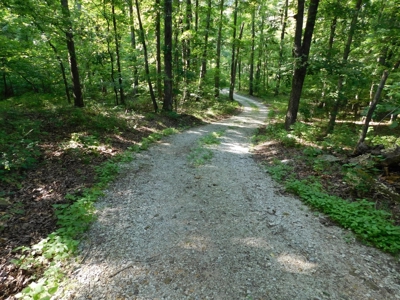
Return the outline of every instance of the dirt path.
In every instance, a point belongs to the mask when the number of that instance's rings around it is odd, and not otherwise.
[[[82,244],[82,255],[85,259],[71,278],[75,285],[64,295],[64,299],[296,299],[400,299],[400,274],[395,270],[399,267],[393,259],[377,250],[356,243],[348,232],[334,226],[324,226],[308,208],[295,198],[281,195],[270,178],[261,167],[254,162],[249,151],[251,134],[266,119],[267,109],[255,101],[237,95],[237,99],[244,105],[244,113],[224,121],[192,129],[169,138],[145,152],[138,154],[136,160],[125,167],[125,175],[107,190],[105,198],[98,202],[98,220],[89,232],[87,241]],[[224,131],[220,145],[212,145],[213,158],[202,166],[194,167],[187,158],[199,139],[210,133]]]

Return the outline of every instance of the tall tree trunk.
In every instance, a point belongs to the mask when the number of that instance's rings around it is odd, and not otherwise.
[[[252,95],[254,94],[254,62],[255,42],[255,21],[256,7],[254,6],[252,10],[252,15],[251,34],[252,34],[251,39],[251,46],[250,61],[250,65],[249,84],[249,94]]]
[[[151,99],[153,104],[154,111],[157,113],[158,111],[158,106],[154,92],[150,76],[150,72],[148,59],[147,46],[146,44],[144,31],[141,19],[139,3],[138,0],[135,0],[135,3],[139,25],[140,38],[143,46],[144,57],[145,61],[145,70]]]
[[[195,29],[196,33],[198,31],[199,17],[199,0],[196,0],[195,3]]]
[[[366,116],[361,132],[360,137],[355,148],[354,153],[357,153],[360,146],[365,140],[368,130],[369,124],[372,118],[372,116],[380,99],[381,94],[384,87],[387,79],[390,73],[386,70],[384,70],[378,87],[374,97],[371,103]],[[400,65],[400,60],[393,66],[392,71],[396,70]]]
[[[189,69],[190,71],[190,58],[191,52],[190,39],[185,39],[183,43],[183,48],[185,64],[184,66],[186,74]],[[192,5],[191,0],[186,0],[186,20],[185,29],[187,32],[190,31],[191,27],[192,19]]]
[[[132,64],[133,62],[133,97],[135,98],[138,92],[139,80],[137,64],[136,47],[136,39],[134,23],[133,10],[133,5],[132,0],[128,0],[129,11],[130,21],[130,29],[131,43],[131,47],[133,51]]]
[[[337,17],[336,14],[332,20],[330,28],[330,34],[328,44],[327,55],[328,63],[330,63],[333,53],[333,46],[335,35],[337,23]],[[325,106],[326,88],[326,80],[324,80],[322,89],[320,102],[319,107],[321,107],[321,108]],[[328,75],[332,75],[332,68],[329,68]]]
[[[221,72],[220,68],[221,52],[222,30],[224,4],[224,0],[220,0],[220,14],[218,32],[217,42],[216,59],[216,68],[214,78],[214,82],[215,82],[214,86],[215,98],[218,98],[220,93],[220,76]]]
[[[172,0],[164,0],[164,40],[165,44],[164,57],[165,72],[164,81],[164,94],[163,111],[172,111],[173,101],[173,95],[172,84],[173,80],[172,67],[172,45],[173,47],[172,40]]]
[[[179,48],[180,26],[182,20],[179,16],[179,18],[173,18],[175,21],[173,25],[174,30],[173,31],[173,41],[174,39],[173,56],[174,66],[175,72],[173,72],[174,76],[174,80],[173,81],[176,86],[179,86],[181,79],[182,67],[180,61],[181,57],[180,56],[181,49]],[[178,15],[181,9],[180,0],[173,0],[173,4],[172,4],[177,13]],[[187,89],[186,81],[184,84],[184,95],[183,99],[185,102],[186,98],[185,92],[187,94],[185,89]],[[177,97],[174,97],[175,101],[176,101]]]
[[[232,49],[231,68],[231,72],[230,77],[231,75],[229,94],[229,99],[233,101],[234,87],[234,79],[236,75],[236,68],[235,64],[236,58],[235,59],[236,52],[236,50],[235,52],[237,42],[236,40],[237,24],[238,4],[238,0],[235,0],[233,16],[234,19],[233,24],[233,30]]]
[[[51,42],[50,39],[48,42],[50,46],[53,50],[59,63],[62,75],[64,85],[66,94],[67,100],[70,105],[71,101],[70,94],[69,92],[68,83],[66,77],[65,68],[61,58],[58,53],[57,49],[56,48]]]
[[[296,21],[295,42],[294,46],[295,68],[292,83],[292,88],[285,120],[285,129],[290,131],[290,126],[296,122],[300,99],[304,81],[306,75],[308,58],[317,14],[319,2],[319,0],[311,0],[309,6],[305,30],[304,33],[303,41],[301,41],[303,19],[304,17],[304,0],[298,0],[298,11]]]
[[[160,23],[161,21],[160,4],[160,0],[156,0],[155,4],[156,6],[156,59],[156,65],[157,75],[156,86],[158,98],[160,100],[162,100],[162,75],[161,54],[161,27]]]
[[[212,8],[211,4],[212,4],[211,0],[208,0],[208,5],[206,21],[206,30],[204,40],[204,45],[202,54],[201,67],[199,79],[199,81],[197,97],[199,97],[202,92],[201,90],[203,85],[204,79],[206,75],[207,69],[207,59],[208,41],[210,28],[211,8]]]
[[[4,87],[4,95],[5,99],[9,97],[13,96],[14,92],[13,93],[12,85],[7,83],[6,65],[6,58],[4,57],[2,58],[1,58],[3,70],[2,74]]]
[[[262,74],[262,64],[264,49],[264,29],[265,17],[262,17],[261,26],[260,36],[258,48],[258,54],[257,65],[255,75],[255,92],[260,96],[260,92],[262,80],[261,72]]]
[[[61,0],[62,12],[66,22],[67,28],[65,32],[68,52],[71,76],[73,86],[73,90],[74,106],[79,107],[84,107],[84,104],[82,92],[79,76],[79,72],[78,67],[76,55],[74,40],[73,41],[72,24],[70,18],[70,13],[68,4],[68,0]]]
[[[119,101],[117,85],[115,81],[114,57],[114,55],[111,49],[110,42],[111,44],[110,37],[110,22],[107,15],[106,2],[105,0],[103,3],[103,12],[107,25],[107,35],[106,39],[107,47],[107,51],[109,55],[110,59],[110,76],[112,84],[115,97],[115,104],[119,106]]]
[[[125,97],[124,93],[122,76],[121,63],[120,57],[119,42],[119,37],[115,13],[115,9],[114,0],[111,2],[112,14],[113,28],[114,32],[114,36],[116,55],[117,67],[118,75],[119,91],[120,97],[120,101],[122,105],[125,105]]]
[[[240,30],[238,41],[238,43],[236,47],[235,59],[233,65],[231,76],[231,86],[233,87],[232,90],[232,98],[230,97],[231,100],[233,100],[233,95],[236,79],[236,74],[239,58],[240,46],[240,42],[242,38],[244,27],[244,21],[241,25]],[[240,88],[239,89],[240,91]]]
[[[184,80],[183,95],[183,99],[185,102],[188,98],[189,94],[189,73],[191,66],[191,47],[190,38],[186,38],[182,41],[183,63],[183,72]],[[187,35],[190,31],[192,24],[192,5],[191,0],[186,0],[185,21],[185,30]]]
[[[344,98],[342,92],[343,82],[345,77],[341,74],[339,77],[337,87],[337,98],[331,111],[330,119],[327,127],[326,134],[329,134],[333,132],[339,110],[343,103]],[[343,54],[342,63],[344,65],[347,63],[350,52],[353,39],[357,23],[358,16],[361,9],[362,3],[363,0],[357,0],[349,31],[348,34],[347,40]]]
[[[274,92],[275,96],[279,95],[280,85],[281,83],[283,58],[284,42],[285,32],[287,24],[288,14],[288,0],[285,0],[284,8],[282,12],[281,20],[282,28],[281,30],[280,45],[279,55],[278,70],[276,77],[277,82],[276,83],[275,91]]]
[[[238,90],[240,91],[242,90],[241,86],[241,82],[242,66],[242,62],[241,58],[238,58]]]

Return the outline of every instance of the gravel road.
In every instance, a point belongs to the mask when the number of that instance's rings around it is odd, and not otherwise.
[[[250,137],[258,126],[262,125],[267,116],[267,109],[260,103],[242,96],[235,97],[245,107],[241,114],[226,120],[188,130],[165,139],[145,152],[139,153],[134,161],[124,166],[123,176],[106,190],[106,196],[97,203],[98,220],[94,223],[81,247],[82,263],[77,266],[63,295],[57,294],[56,299],[279,299],[285,300],[298,299],[400,299],[400,283],[399,264],[392,257],[372,248],[357,243],[349,232],[335,226],[328,226],[296,198],[282,194],[263,168],[252,159]],[[197,146],[197,140],[213,132],[223,132],[219,145],[208,146],[214,156],[203,165],[195,167],[188,157]]]

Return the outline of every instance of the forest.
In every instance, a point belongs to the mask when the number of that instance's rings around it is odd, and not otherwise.
[[[0,299],[14,295],[45,274],[36,291],[32,287],[24,290],[25,296],[44,295],[57,289],[59,274],[57,259],[63,260],[76,250],[77,238],[92,220],[92,200],[100,196],[102,188],[116,176],[118,162],[129,160],[127,153],[144,150],[151,144],[165,136],[192,126],[238,113],[240,107],[233,101],[234,93],[242,93],[262,99],[269,109],[268,125],[259,129],[254,138],[255,144],[276,140],[275,157],[268,157],[266,150],[258,150],[257,157],[270,165],[270,173],[290,191],[302,197],[308,197],[302,187],[311,183],[315,188],[360,204],[367,211],[378,209],[382,222],[362,230],[347,223],[343,226],[351,228],[364,239],[387,252],[396,253],[400,250],[400,149],[398,118],[400,111],[400,0],[273,0],[269,1],[253,0],[59,0],[0,0],[0,231],[2,235],[0,239]],[[293,167],[280,162],[289,156],[296,157]],[[288,176],[294,171],[298,178]],[[311,181],[301,181],[307,175]]]

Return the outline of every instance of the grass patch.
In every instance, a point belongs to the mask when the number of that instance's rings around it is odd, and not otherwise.
[[[224,133],[224,131],[219,131],[217,132],[213,132],[199,139],[196,147],[192,149],[189,155],[188,154],[188,159],[191,164],[195,166],[199,166],[203,165],[208,161],[212,159],[213,155],[212,151],[208,148],[207,147],[207,146],[220,144],[220,138]]]

